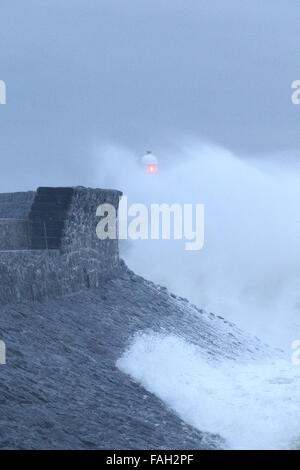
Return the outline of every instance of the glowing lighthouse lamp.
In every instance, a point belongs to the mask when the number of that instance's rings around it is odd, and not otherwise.
[[[151,151],[147,151],[145,155],[143,156],[141,160],[144,167],[145,167],[149,174],[154,174],[157,172],[158,168],[158,160],[156,156],[152,154],[152,152]]]

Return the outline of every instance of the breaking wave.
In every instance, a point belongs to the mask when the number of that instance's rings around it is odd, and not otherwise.
[[[107,187],[118,187],[128,198],[128,203],[201,203],[205,205],[205,241],[203,250],[189,252],[184,249],[184,241],[140,240],[121,242],[121,254],[132,269],[143,276],[167,287],[172,291],[187,298],[199,306],[234,322],[246,331],[256,335],[273,346],[281,346],[291,356],[291,342],[300,338],[300,211],[299,167],[286,165],[283,160],[243,159],[224,149],[194,141],[177,147],[174,152],[162,151],[157,174],[149,176],[139,164],[139,158],[131,151],[110,146],[96,150],[95,155],[101,171],[97,176],[97,183]],[[300,401],[299,397],[300,369],[288,360],[275,360],[270,363],[253,362],[247,365],[232,361],[211,365],[191,342],[178,336],[146,333],[138,335],[126,353],[117,362],[118,367],[160,398],[184,420],[202,431],[218,433],[226,440],[228,447],[236,449],[266,449],[297,448],[299,440]]]
[[[275,360],[270,363],[259,363],[239,364],[232,361],[223,361],[216,365],[212,365],[206,360],[196,346],[177,336],[149,333],[137,335],[129,349],[116,363],[119,368],[161,399],[177,413],[184,421],[200,430],[218,434],[226,440],[228,448],[237,449],[286,449],[297,448],[300,443],[299,421],[300,415],[300,399],[299,394],[300,370],[286,360]]]
[[[262,165],[266,160],[241,159],[228,151],[212,145],[204,145],[196,141],[180,146],[173,152],[163,151],[159,163],[159,172],[154,175],[147,174],[141,166],[138,157],[133,152],[111,146],[99,149],[95,153],[100,170],[97,176],[97,185],[120,188],[128,198],[129,204],[139,202],[148,205],[152,203],[203,203],[205,207],[205,241],[203,250],[189,252],[184,249],[184,241],[172,240],[140,240],[121,242],[121,254],[132,269],[143,276],[166,286],[172,291],[187,298],[199,306],[224,316],[246,330],[273,344],[289,349],[291,341],[300,337],[299,317],[300,313],[300,199],[299,170],[293,173],[284,164]]]

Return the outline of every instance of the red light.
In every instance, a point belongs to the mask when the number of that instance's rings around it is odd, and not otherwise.
[[[157,166],[154,164],[149,164],[147,167],[149,173],[152,174],[156,173],[157,169]]]

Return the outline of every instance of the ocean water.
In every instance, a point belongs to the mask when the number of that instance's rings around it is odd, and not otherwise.
[[[205,242],[202,250],[189,252],[184,249],[184,240],[129,240],[121,243],[121,254],[132,269],[143,276],[167,287],[172,291],[187,298],[198,306],[234,322],[246,332],[257,336],[272,346],[281,347],[285,352],[286,360],[278,359],[245,363],[220,359],[218,364],[211,364],[187,337],[182,338],[180,334],[143,334],[135,337],[129,349],[118,361],[118,367],[160,398],[188,423],[199,429],[218,433],[225,438],[229,448],[298,448],[300,432],[300,400],[298,396],[300,381],[300,366],[292,363],[292,342],[300,338],[300,210],[299,159],[298,154],[266,156],[240,156],[218,146],[188,140],[161,152],[158,173],[150,176],[139,165],[139,157],[129,150],[112,146],[95,150],[95,158],[101,161],[101,174],[97,175],[101,185],[120,188],[128,198],[128,203],[201,203],[205,205]]]
[[[170,407],[187,423],[204,432],[217,433],[224,438],[228,449],[296,449],[299,443],[300,401],[299,391],[300,381],[300,369],[292,365],[289,361],[278,359],[271,362],[252,362],[247,364],[221,360],[218,364],[211,364],[203,355],[195,345],[177,336],[172,335],[147,333],[136,336],[128,350],[116,363],[119,368],[162,400]]]

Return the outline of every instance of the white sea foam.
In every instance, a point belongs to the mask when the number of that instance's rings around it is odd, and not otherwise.
[[[271,363],[252,363],[242,365],[228,361],[212,366],[204,358],[196,346],[176,336],[148,333],[137,335],[129,349],[116,363],[119,368],[160,398],[178,414],[183,420],[200,430],[218,434],[225,439],[229,448],[236,449],[283,449],[296,448],[299,441],[300,398],[299,394],[300,378],[300,368],[284,360],[277,360]]]
[[[96,151],[99,167],[96,184],[121,189],[128,197],[128,203],[205,203],[205,242],[203,250],[196,252],[184,251],[184,241],[136,241],[121,245],[121,254],[132,269],[143,276],[166,286],[172,291],[187,298],[198,305],[235,322],[247,332],[255,334],[272,345],[282,347],[291,353],[291,342],[300,338],[300,200],[299,167],[293,164],[293,155],[286,166],[284,160],[242,159],[226,150],[194,141],[177,147],[172,153],[161,151],[158,172],[154,175],[147,174],[139,163],[139,158],[130,151],[110,146]],[[300,399],[298,391],[300,383],[300,369],[291,362],[275,361],[271,364],[253,363],[247,365],[223,361],[217,366],[210,365],[196,347],[185,340],[172,336],[143,335],[136,337],[130,349],[117,363],[120,368],[162,399],[186,421],[202,431],[218,433],[225,438],[231,448],[293,448],[299,440]]]
[[[292,172],[289,166],[284,166],[284,162],[265,165],[263,160],[240,159],[229,151],[215,146],[194,142],[183,145],[173,152],[161,151],[158,174],[150,175],[145,172],[137,156],[128,150],[111,147],[100,148],[96,153],[99,167],[96,184],[121,189],[128,197],[129,204],[136,202],[150,203],[205,203],[205,247],[199,252],[187,252],[184,248],[184,241],[162,241],[140,240],[121,244],[121,253],[131,268],[139,274],[168,287],[172,291],[187,298],[202,308],[206,308],[235,322],[244,329],[274,344],[289,348],[291,341],[300,337],[300,211],[300,199],[299,170]],[[281,165],[284,171],[279,171]]]

